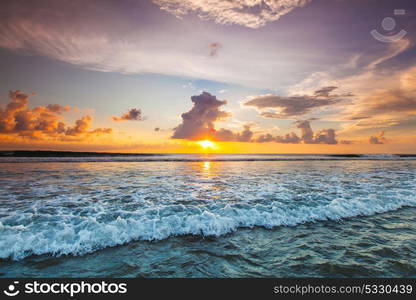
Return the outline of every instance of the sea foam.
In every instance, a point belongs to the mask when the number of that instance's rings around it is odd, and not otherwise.
[[[414,164],[401,166],[392,163],[382,166],[371,163],[364,166],[338,163],[307,165],[258,162],[254,164],[230,162],[209,166],[185,163],[144,165],[139,163],[134,164],[105,166],[89,165],[72,166],[67,170],[54,166],[29,166],[22,170],[10,167],[8,178],[15,176],[15,181],[8,180],[8,187],[1,193],[0,220],[0,258],[18,260],[31,255],[82,255],[105,248],[140,240],[147,241],[160,240],[180,235],[220,236],[235,231],[240,228],[294,226],[308,222],[333,221],[345,218],[365,216],[392,211],[408,206],[416,206]]]
[[[410,198],[382,203],[376,203],[360,199],[354,200],[335,199],[327,205],[311,208],[306,206],[290,209],[283,207],[276,202],[268,206],[262,205],[245,205],[239,208],[229,205],[199,209],[188,210],[184,207],[168,206],[160,208],[165,216],[161,217],[156,216],[148,217],[145,210],[141,212],[124,214],[121,210],[116,219],[109,221],[100,221],[95,217],[91,216],[79,217],[81,216],[62,215],[58,216],[61,220],[57,223],[52,220],[57,216],[43,216],[44,222],[43,227],[35,223],[30,223],[26,226],[18,225],[11,226],[0,223],[0,230],[2,238],[0,242],[0,258],[20,259],[33,254],[43,254],[50,253],[56,255],[70,254],[80,255],[104,248],[118,245],[137,240],[157,240],[164,239],[170,236],[191,234],[195,235],[218,236],[232,232],[239,228],[259,226],[270,228],[278,226],[294,226],[301,223],[328,220],[337,220],[348,217],[365,216],[395,210],[404,206],[416,206],[416,200]]]

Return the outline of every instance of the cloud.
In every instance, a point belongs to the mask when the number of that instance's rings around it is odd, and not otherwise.
[[[62,106],[58,104],[50,104],[46,106],[49,111],[54,112],[59,114],[63,112],[66,112],[70,110],[70,106]]]
[[[207,92],[204,92],[197,96],[192,96],[191,99],[193,103],[193,107],[187,112],[182,114],[182,123],[174,128],[174,132],[171,138],[178,139],[183,139],[194,140],[212,138],[214,137],[215,133],[214,123],[217,121],[229,116],[229,113],[220,110],[221,106],[226,105],[226,101],[217,100],[216,97]]]
[[[282,136],[276,136],[275,138],[275,142],[280,143],[295,143],[293,144],[299,143],[301,142],[301,138],[300,138],[296,135],[297,134],[292,132]]]
[[[236,133],[228,129],[221,128],[220,130],[214,132],[213,137],[215,140],[220,141],[224,141],[245,142],[251,142],[254,133],[250,130],[250,125],[244,125],[244,128],[242,132]]]
[[[298,127],[301,131],[301,139],[304,143],[311,144],[313,143],[314,139],[314,134],[312,128],[311,130],[310,122],[308,121],[298,121],[297,124],[297,129]]]
[[[367,83],[372,89],[369,91],[363,91],[355,104],[351,106],[340,117],[347,121],[352,121],[344,127],[343,134],[361,134],[366,137],[371,129],[387,129],[396,132],[401,135],[413,136],[412,128],[414,128],[414,117],[416,114],[416,89],[414,83],[416,79],[416,66],[410,68],[391,75],[389,79],[371,78],[367,78]],[[378,86],[371,85],[375,82],[379,82]],[[377,139],[372,140],[377,144]]]
[[[275,140],[275,137],[273,136],[269,133],[265,134],[263,134],[258,137],[255,141],[259,143],[272,142],[276,141]]]
[[[251,129],[252,124],[245,124],[241,132],[236,132],[232,130],[224,128],[215,130],[215,122],[229,116],[229,113],[220,110],[221,106],[225,105],[226,101],[217,100],[216,97],[204,91],[201,95],[191,97],[193,104],[192,109],[182,115],[182,123],[174,128],[174,132],[171,138],[178,139],[196,140],[209,139],[218,141],[241,142],[257,142],[262,143],[266,142],[289,143],[297,144],[301,143],[308,144],[337,144],[335,129],[324,129],[314,133],[310,125],[310,120],[296,121],[295,123],[301,132],[300,138],[296,133],[292,132],[282,136],[273,136],[270,134],[263,134],[254,139],[254,133]]]
[[[315,133],[313,131],[308,120],[302,121],[296,121],[297,127],[301,130],[301,134],[299,137],[296,133],[292,132],[282,136],[273,136],[269,134],[260,135],[255,141],[260,143],[269,142],[286,143],[297,144],[301,143],[308,144],[337,144],[335,129],[324,129]]]
[[[313,95],[293,96],[289,96],[285,97],[277,95],[268,94],[254,97],[244,103],[245,106],[250,106],[254,107],[260,111],[261,116],[269,118],[284,118],[300,116],[310,112],[315,109],[332,105],[337,104],[352,96],[350,93],[344,94],[335,94],[331,93],[338,87],[332,86],[328,86],[315,91]]]
[[[413,136],[412,129],[414,125],[413,119],[416,114],[416,89],[414,84],[416,77],[416,67],[413,66],[408,69],[395,72],[388,79],[382,74],[380,78],[373,74],[360,83],[357,82],[357,97],[355,103],[347,108],[336,118],[349,122],[344,125],[343,135],[361,135],[367,139],[370,130],[375,129],[387,129],[390,131],[394,131],[401,135]],[[359,89],[367,88],[368,85],[372,90],[359,91]]]
[[[316,31],[308,20],[299,21],[295,16],[288,16],[282,22],[282,28],[277,21],[273,30],[248,30],[243,28],[245,34],[239,34],[223,26],[207,26],[199,27],[201,21],[194,18],[181,21],[169,16],[150,1],[133,1],[129,0],[111,1],[98,5],[96,1],[71,0],[71,5],[64,5],[62,1],[47,0],[37,1],[16,1],[2,1],[2,12],[0,20],[0,47],[18,54],[27,54],[35,57],[41,56],[71,64],[89,70],[127,74],[160,74],[185,78],[194,78],[261,88],[283,88],[300,80],[308,73],[324,69],[344,57],[344,52],[353,47],[343,48],[326,46],[326,35],[315,35],[314,39],[310,40],[310,31]],[[302,4],[309,1],[303,0],[265,1],[246,5],[240,1],[215,1],[209,1],[213,7],[216,2],[233,6],[248,6],[250,11],[264,18],[268,7],[294,7],[293,3]],[[221,48],[220,53],[215,59],[206,59],[210,51],[208,45],[224,41],[233,46]],[[309,48],[311,42],[321,43],[319,48]],[[329,51],[321,51],[324,46]],[[239,9],[234,14],[240,14]]]
[[[361,105],[356,109],[360,109],[349,117],[353,120],[366,119],[370,119],[376,117],[374,116],[383,115],[396,116],[405,114],[407,115],[416,113],[416,94],[414,91],[410,91],[403,89],[397,88],[388,90],[376,91],[369,95],[363,98],[363,102],[366,105]]]
[[[91,134],[98,134],[96,135],[105,134],[111,134],[113,132],[112,128],[97,128],[89,132]]]
[[[32,109],[28,107],[30,96],[19,90],[9,92],[9,102],[5,108],[0,107],[0,134],[13,135],[35,139],[39,139],[52,138],[64,140],[74,137],[85,137],[91,135],[108,134],[112,132],[111,128],[99,128],[91,130],[92,121],[92,117],[87,115],[77,120],[73,126],[67,126],[63,121],[62,113],[70,110],[70,106],[63,106],[56,104],[52,104],[44,106],[38,106]]]
[[[314,134],[309,121],[305,120],[306,121],[297,121],[297,128],[301,129],[301,140],[306,144],[337,144],[336,136],[335,131],[334,129],[324,129]]]
[[[329,87],[324,87],[320,89],[315,91],[314,94],[317,97],[330,97],[330,93],[339,87],[333,86],[327,86]]]
[[[315,136],[311,143],[316,144],[337,144],[336,136],[335,131],[334,129],[324,129],[320,131],[316,133],[315,132]]]
[[[224,0],[153,0],[154,3],[160,6],[160,9],[164,10],[180,18],[187,14],[194,13],[201,19],[206,20],[212,20],[219,24],[225,24],[229,25],[234,24],[252,28],[258,28],[264,26],[269,22],[277,21],[282,16],[289,13],[295,8],[302,7],[312,0],[265,0],[261,1],[241,0],[234,1]]]
[[[210,43],[208,47],[209,47],[210,53],[210,57],[216,57],[218,54],[219,49],[223,46],[220,43],[216,42],[213,43]]]
[[[75,125],[66,129],[65,132],[66,135],[75,136],[88,132],[91,127],[92,119],[92,117],[87,115],[88,116],[85,116],[80,119],[76,120]]]
[[[385,132],[383,131],[377,136],[371,136],[369,139],[369,143],[372,144],[384,144],[387,140],[384,136]]]
[[[329,86],[340,85],[345,89],[354,91],[354,98],[348,106],[339,106],[340,110],[335,114],[325,116],[328,120],[345,121],[343,134],[356,134],[362,131],[366,139],[368,132],[363,132],[365,129],[398,127],[402,123],[416,113],[416,89],[414,83],[416,79],[416,68],[413,61],[405,58],[406,65],[400,59],[408,52],[414,51],[414,42],[404,39],[395,43],[384,45],[382,53],[365,53],[354,56],[354,64],[338,65],[325,72],[318,72],[314,73],[298,84],[289,88],[289,93],[307,93],[314,90],[322,95],[326,95],[326,90],[317,90],[319,86]]]
[[[141,109],[133,108],[126,113],[121,116],[122,117],[113,116],[112,119],[114,121],[120,122],[121,121],[140,121],[144,119],[142,115],[142,113]]]
[[[197,140],[208,139],[219,141],[251,142],[254,133],[250,130],[251,125],[249,124],[244,125],[242,132],[235,132],[229,129],[222,128],[218,130],[215,127],[215,122],[219,121],[231,115],[220,108],[228,102],[219,100],[213,95],[207,92],[203,92],[202,94],[190,97],[193,103],[193,107],[187,112],[182,114],[182,123],[173,129],[174,131],[172,138],[177,139]]]

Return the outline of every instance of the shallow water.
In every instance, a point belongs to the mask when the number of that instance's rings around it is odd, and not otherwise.
[[[70,162],[2,163],[0,174],[0,276],[35,277],[107,276],[182,277],[348,276],[416,276],[416,161],[408,160],[393,161],[389,160],[302,160],[284,161],[164,162]]]

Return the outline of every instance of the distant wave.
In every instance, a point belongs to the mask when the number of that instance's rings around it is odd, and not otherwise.
[[[108,156],[103,155],[97,156],[62,156],[46,156],[17,157],[13,156],[7,157],[0,157],[0,163],[16,163],[39,162],[192,162],[215,161],[219,162],[234,161],[319,161],[323,160],[327,161],[346,160],[380,160],[384,161],[407,160],[416,160],[416,155],[412,154],[333,154],[321,155],[269,154],[142,154],[138,155]]]

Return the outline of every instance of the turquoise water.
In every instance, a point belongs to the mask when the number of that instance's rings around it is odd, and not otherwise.
[[[92,158],[74,160],[70,162],[35,162],[24,158],[19,162],[2,162],[0,174],[0,276],[10,277],[270,277],[317,276],[321,277],[416,276],[416,161],[409,159],[395,159],[390,157],[340,158],[334,159],[330,156],[266,158],[258,159],[242,156],[238,159],[226,160],[222,156],[221,161],[210,161],[204,157],[200,159],[161,161],[120,161],[113,159],[94,163]]]

